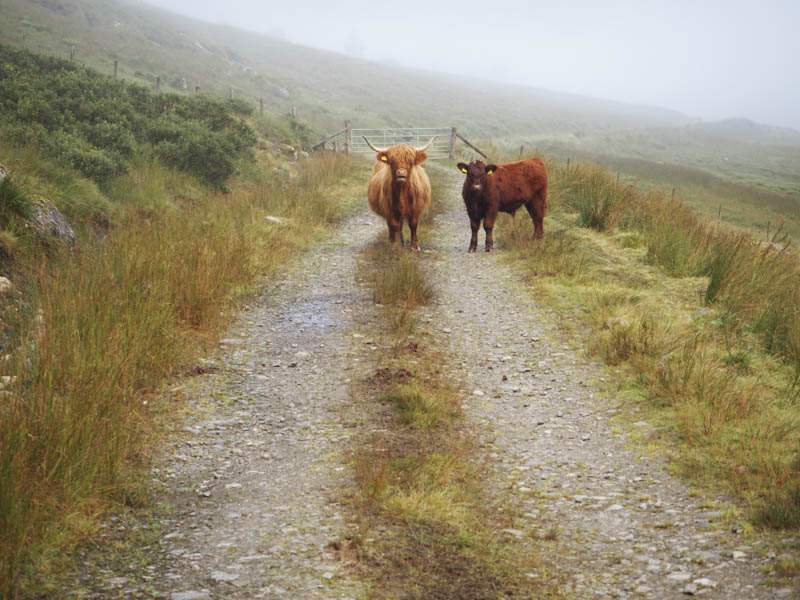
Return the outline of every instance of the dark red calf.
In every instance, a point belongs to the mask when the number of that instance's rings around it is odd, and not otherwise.
[[[486,165],[480,160],[474,161],[468,165],[464,163],[458,163],[458,168],[467,175],[462,190],[462,194],[470,220],[472,232],[469,252],[474,252],[477,247],[477,236],[481,221],[483,221],[486,237],[486,252],[493,250],[493,227],[498,212],[505,212],[513,215],[521,206],[525,206],[533,221],[534,227],[534,238],[539,239],[543,237],[543,221],[547,206],[547,176],[545,164],[537,158],[499,165]]]

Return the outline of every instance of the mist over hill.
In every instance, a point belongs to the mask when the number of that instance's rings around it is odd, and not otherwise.
[[[521,132],[532,133],[579,130],[600,131],[683,124],[690,118],[671,110],[630,105],[575,95],[486,81],[380,63],[296,45],[282,40],[182,17],[143,3],[102,0],[4,0],[4,19],[0,29],[9,43],[24,44],[27,48],[67,56],[74,46],[75,59],[112,73],[114,60],[119,60],[120,75],[153,84],[158,77],[162,88],[192,91],[197,87],[202,91],[222,95],[234,94],[256,102],[263,97],[266,110],[283,113],[295,106],[301,116],[322,131],[339,126],[346,117],[363,126],[457,126],[478,137],[489,137]]]

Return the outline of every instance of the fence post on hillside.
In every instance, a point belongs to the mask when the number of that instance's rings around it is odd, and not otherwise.
[[[292,106],[291,111],[291,115],[292,119],[296,119],[297,117],[297,111],[296,106]]]
[[[674,186],[672,189],[671,198],[671,200],[674,201],[675,193],[676,190]]]
[[[569,159],[568,157],[566,166],[567,170],[569,170],[570,164],[570,157]]]
[[[455,150],[457,131],[456,127],[451,127],[450,135],[449,150],[449,159],[455,159]]]
[[[198,94],[200,91],[200,86],[198,85],[196,85],[195,90],[195,94]]]
[[[260,115],[264,116],[263,115],[264,109],[264,102],[262,97],[261,99],[260,97],[259,102],[260,108],[259,106]]]
[[[75,47],[76,46],[72,45],[70,47],[70,57],[69,59],[71,63],[74,59],[75,51]]]
[[[160,76],[157,76],[156,79],[156,84],[155,89],[157,94],[161,93],[160,92]]]
[[[114,60],[114,77],[115,79],[118,78],[118,60]]]
[[[345,124],[345,153],[350,154],[352,150],[352,134],[351,121],[346,119]]]
[[[523,155],[524,145],[521,145],[520,147],[519,156],[519,160],[521,160]]]

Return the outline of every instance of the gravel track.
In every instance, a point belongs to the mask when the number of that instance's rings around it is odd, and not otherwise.
[[[148,557],[142,569],[88,565],[76,597],[193,600],[231,598],[354,599],[363,597],[364,588],[336,559],[328,545],[354,529],[346,509],[335,502],[339,486],[352,484],[346,453],[366,418],[363,405],[349,397],[350,383],[374,374],[382,350],[371,339],[379,339],[384,317],[354,275],[361,248],[385,232],[383,222],[363,208],[329,241],[298,260],[272,289],[242,312],[221,344],[219,356],[204,363],[209,373],[189,378],[183,385],[190,414],[156,466],[153,476],[162,490],[159,501],[175,507],[157,521],[157,542],[135,551]],[[470,226],[460,198],[461,176],[448,173],[446,210],[435,218],[435,228],[421,238],[426,266],[437,288],[437,301],[420,311],[421,322],[441,343],[451,378],[463,389],[465,414],[497,470],[489,485],[510,486],[527,506],[526,521],[515,536],[554,522],[560,532],[549,553],[574,598],[680,598],[689,592],[715,599],[757,600],[798,597],[797,590],[764,588],[760,567],[769,561],[768,549],[719,524],[720,512],[698,507],[683,483],[668,474],[663,460],[637,452],[629,439],[632,431],[647,434],[648,423],[623,426],[611,422],[618,407],[593,386],[603,369],[560,341],[557,318],[523,289],[522,278],[499,254],[466,254]]]

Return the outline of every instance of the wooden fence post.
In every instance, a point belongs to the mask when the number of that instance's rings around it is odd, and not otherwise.
[[[118,76],[118,60],[115,60],[114,63],[114,78],[116,79]]]
[[[259,101],[260,109],[259,107],[260,112],[261,113],[259,114],[263,116],[264,108],[264,103],[263,98],[260,98]]]
[[[567,170],[569,170],[570,164],[570,158],[568,158],[567,161]]]
[[[74,58],[75,52],[75,47],[76,46],[72,45],[70,47],[70,59],[69,57],[70,62],[72,62]]]
[[[160,94],[160,76],[157,76],[156,81],[156,85],[155,87],[157,95],[159,92]]]
[[[671,196],[671,200],[673,200],[674,202],[675,192],[676,190],[673,186]]]
[[[295,106],[292,106],[291,113],[291,115],[292,119],[296,119],[297,115],[297,111]]]
[[[450,135],[449,150],[449,158],[454,160],[455,156],[455,149],[457,133],[457,129],[455,127],[451,127]]]
[[[523,155],[524,145],[521,145],[520,147],[519,156],[519,160],[521,160]]]
[[[345,124],[345,151],[348,155],[352,150],[352,136],[351,121],[346,119]]]
[[[200,86],[198,85],[196,85],[195,89],[195,93],[198,94],[200,90]]]

